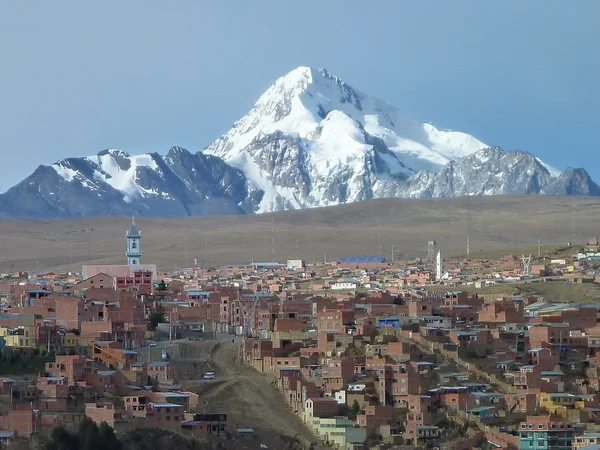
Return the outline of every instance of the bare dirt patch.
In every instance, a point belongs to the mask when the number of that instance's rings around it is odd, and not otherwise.
[[[239,343],[225,342],[213,343],[207,363],[216,372],[216,379],[212,380],[199,379],[183,381],[183,387],[188,390],[200,394],[199,412],[228,413],[228,425],[234,434],[237,428],[250,428],[255,431],[256,439],[270,448],[282,449],[289,448],[290,438],[296,438],[308,446],[317,439],[284,401],[283,395],[272,385],[274,379],[243,364],[238,358]],[[186,366],[190,361],[174,361],[176,366],[182,363]]]

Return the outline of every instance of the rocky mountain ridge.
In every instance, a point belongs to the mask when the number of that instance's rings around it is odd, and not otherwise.
[[[105,150],[93,156],[65,159],[48,166],[39,166],[30,176],[0,196],[0,216],[50,218],[77,216],[134,214],[172,217],[190,215],[244,214],[327,206],[377,198],[393,197],[414,198],[512,194],[579,195],[600,195],[600,188],[583,169],[568,169],[560,173],[529,153],[492,147],[465,133],[440,130],[428,123],[420,123],[404,117],[393,106],[359,91],[325,70],[300,67],[279,79],[262,95],[248,114],[235,123],[229,131],[202,151],[194,153],[180,147],[172,147],[166,154],[152,153],[132,156],[118,149]]]

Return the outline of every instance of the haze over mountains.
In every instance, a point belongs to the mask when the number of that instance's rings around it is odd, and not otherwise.
[[[61,160],[50,166],[40,166],[27,178],[0,196],[0,216],[53,218],[96,215],[146,215],[170,217],[204,215],[257,213],[335,205],[376,198],[396,197],[417,198],[507,194],[600,195],[600,188],[583,169],[568,169],[560,173],[529,153],[491,148],[471,135],[459,132],[440,130],[428,123],[420,123],[403,116],[393,106],[359,91],[325,70],[299,67],[276,81],[259,99],[249,113],[236,122],[231,129],[201,152],[193,153],[175,146],[165,154],[154,153],[132,156],[121,150],[105,150],[94,156]]]

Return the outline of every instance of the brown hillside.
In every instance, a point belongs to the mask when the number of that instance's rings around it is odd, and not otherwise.
[[[441,250],[447,254],[465,253],[468,224],[468,203],[471,210],[471,253],[509,249],[516,252],[532,250],[540,238],[543,245],[564,245],[575,237],[575,243],[583,243],[588,237],[600,234],[600,198],[536,196],[532,195],[413,200],[399,199],[374,200],[333,207],[261,215],[206,217],[189,217],[177,219],[138,218],[137,222],[143,233],[144,262],[155,262],[164,270],[192,266],[196,257],[199,265],[218,265],[275,259],[281,261],[298,257],[309,261],[338,258],[346,256],[379,255],[390,258],[393,245],[396,258],[425,255],[427,240],[436,240]],[[95,218],[42,221],[28,220],[0,220],[0,270],[79,270],[83,263],[120,263],[124,261],[124,235],[131,219],[126,217],[99,217]]]

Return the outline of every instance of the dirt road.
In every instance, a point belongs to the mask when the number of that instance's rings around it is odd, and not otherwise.
[[[205,367],[210,367],[216,374],[216,380],[201,380],[199,374],[192,380],[181,380],[184,388],[201,395],[198,412],[227,413],[229,427],[234,433],[237,428],[252,428],[255,432],[257,449],[262,443],[272,449],[283,449],[290,448],[290,438],[295,438],[307,445],[318,440],[288,406],[280,392],[271,384],[274,379],[245,365],[238,359],[239,343],[212,341],[203,343],[202,351],[206,352],[206,345],[210,345],[210,353]],[[176,366],[183,363],[186,368],[195,363],[188,361],[175,362]],[[179,372],[190,374],[187,369]]]

